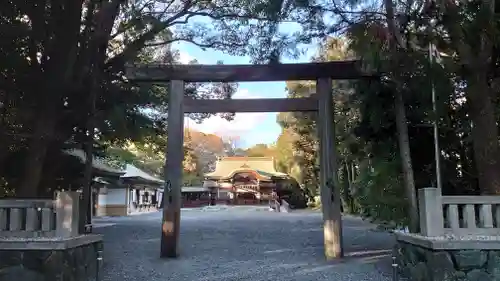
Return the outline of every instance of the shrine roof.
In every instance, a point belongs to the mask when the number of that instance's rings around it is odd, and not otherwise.
[[[101,158],[94,156],[92,160],[92,166],[94,170],[101,173],[110,175],[115,176],[120,176],[126,173],[124,172],[126,171],[113,167],[108,164]],[[85,164],[87,159],[86,154],[82,149],[66,149],[68,150],[63,150],[63,153],[67,155],[75,157],[83,164]]]
[[[126,164],[125,174],[121,176],[121,179],[126,180],[135,180],[139,182],[142,182],[146,184],[160,185],[164,183],[164,181],[149,174],[130,164]]]
[[[273,157],[248,157],[239,156],[235,157],[220,157],[216,163],[216,168],[213,172],[205,174],[205,177],[210,178],[216,178],[220,179],[225,178],[230,178],[235,174],[239,172],[244,172],[253,171],[263,178],[270,179],[273,177],[285,177],[288,175],[276,171],[274,165],[274,161]]]

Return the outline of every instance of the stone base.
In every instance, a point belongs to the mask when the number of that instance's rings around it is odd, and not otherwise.
[[[485,247],[484,241],[478,241],[476,245],[473,240],[463,241],[435,240],[425,237],[419,237],[415,235],[409,234],[396,233],[398,253],[398,262],[401,275],[412,281],[500,281],[500,257],[499,240],[488,243],[493,247]]]
[[[127,216],[128,214],[128,210],[127,205],[99,205],[97,211],[97,216]]]
[[[39,239],[24,244],[29,246],[24,246],[18,241],[14,241],[2,240],[0,250],[0,281],[87,281],[96,280],[97,275],[102,265],[102,261],[98,261],[98,251],[102,251],[103,248],[102,237],[95,235],[87,235],[69,239],[53,240],[44,240]],[[6,249],[2,246],[14,245]],[[35,245],[44,245],[38,249]]]

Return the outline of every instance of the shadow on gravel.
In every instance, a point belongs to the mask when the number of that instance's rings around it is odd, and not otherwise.
[[[131,280],[166,281],[229,281],[235,280],[262,281],[266,280],[283,281],[337,280],[342,281],[383,281],[390,280],[390,257],[394,239],[387,233],[371,231],[372,225],[356,219],[344,218],[344,240],[345,258],[333,261],[325,261],[323,253],[323,236],[321,215],[308,213],[287,215],[287,214],[246,211],[242,212],[213,212],[201,214],[191,211],[182,214],[180,245],[181,256],[176,259],[159,259],[161,214],[136,216],[132,219],[110,219],[110,225],[95,230],[104,235],[105,242],[104,247],[105,268],[101,281],[127,281]]]

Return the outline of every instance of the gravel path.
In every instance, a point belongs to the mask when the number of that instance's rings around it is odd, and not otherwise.
[[[321,217],[320,213],[309,211],[296,211],[292,213],[281,213],[269,212],[266,208],[250,207],[220,207],[214,208],[183,210],[181,222],[181,258],[166,260],[159,258],[159,244],[161,212],[120,218],[102,218],[97,221],[96,233],[104,234],[105,244],[104,258],[105,264],[101,281],[162,280],[190,281],[269,280],[281,281],[340,280],[390,280],[390,253],[393,241],[388,233],[371,231],[373,226],[356,218],[344,217],[344,239],[347,258],[341,261],[326,262],[323,256],[322,241]]]

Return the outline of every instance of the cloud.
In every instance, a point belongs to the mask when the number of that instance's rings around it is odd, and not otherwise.
[[[226,120],[217,116],[214,116],[205,120],[201,124],[197,124],[193,121],[186,118],[185,123],[189,128],[206,133],[211,133],[226,137],[242,136],[251,131],[255,131],[258,127],[267,117],[270,113],[236,113],[233,120],[229,121]],[[263,98],[249,92],[247,89],[241,88],[233,95],[233,99],[252,99]]]
[[[214,115],[210,118],[206,119],[200,124],[198,124],[194,121],[186,117],[184,122],[186,127],[205,133],[216,134],[221,137],[242,137],[246,139],[260,139],[259,133],[261,127],[265,126],[266,120],[272,113],[236,113],[233,120],[229,121]],[[263,97],[255,94],[244,88],[239,88],[233,96],[233,99],[254,99],[263,98]],[[192,56],[187,52],[182,50],[178,50],[179,54],[179,62],[183,64],[187,64],[196,59],[199,63],[203,63],[203,59],[197,58]]]
[[[188,64],[192,61],[196,59],[197,58],[195,58],[187,53],[188,52],[183,51],[179,51],[179,62],[182,64]]]

